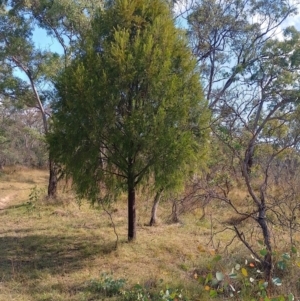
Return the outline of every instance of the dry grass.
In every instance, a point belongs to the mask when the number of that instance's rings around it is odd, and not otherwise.
[[[123,198],[117,203],[113,204],[112,215],[119,237],[118,249],[114,249],[116,238],[109,217],[104,211],[93,208],[84,202],[79,206],[71,192],[61,187],[60,198],[55,202],[41,198],[37,202],[28,203],[29,195],[33,190],[46,189],[47,171],[23,169],[19,168],[6,170],[0,174],[0,206],[3,199],[0,215],[2,223],[0,233],[0,301],[65,300],[81,301],[86,300],[105,300],[88,294],[86,290],[88,281],[100,277],[102,272],[113,273],[114,278],[126,278],[128,286],[139,283],[148,287],[159,289],[168,285],[185,288],[190,291],[191,300],[209,300],[207,293],[194,277],[194,271],[205,271],[210,267],[217,243],[215,240],[211,241],[211,234],[219,229],[218,222],[213,216],[218,216],[218,219],[227,219],[228,215],[223,205],[211,202],[205,219],[199,220],[202,214],[200,209],[181,217],[181,224],[169,224],[165,222],[171,213],[171,207],[169,203],[162,204],[159,210],[160,222],[158,226],[152,227],[145,226],[149,221],[152,198],[144,198],[138,204],[138,223],[137,240],[133,243],[127,243],[127,215],[126,202]],[[233,265],[247,253],[239,244],[230,246],[230,256],[224,257],[224,264]],[[227,231],[218,236],[219,246],[224,247],[233,233]]]
[[[91,208],[88,203],[77,204],[73,195],[68,191],[61,190],[60,199],[54,203],[43,198],[33,204],[29,203],[29,194],[35,190],[42,189],[46,192],[47,176],[47,171],[16,168],[3,171],[0,177],[0,186],[2,205],[0,213],[2,224],[0,235],[0,300],[84,300],[85,293],[84,288],[90,279],[98,278],[104,272],[113,273],[115,278],[128,278],[128,285],[139,283],[154,286],[163,278],[163,286],[172,283],[182,285],[194,280],[191,276],[192,270],[196,268],[200,259],[197,249],[200,239],[196,230],[191,235],[183,219],[183,224],[167,224],[162,221],[170,214],[167,204],[160,209],[161,223],[155,227],[144,226],[149,222],[149,217],[151,206],[151,200],[138,203],[138,237],[135,243],[127,243],[127,215],[126,202],[123,200],[113,205],[112,215],[119,237],[119,247],[115,250],[116,238],[108,215],[102,210]]]

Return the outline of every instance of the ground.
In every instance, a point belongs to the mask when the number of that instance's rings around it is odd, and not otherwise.
[[[218,230],[217,221],[227,216],[224,204],[218,203],[210,203],[206,211],[206,217],[200,220],[203,211],[199,208],[180,216],[180,223],[170,223],[171,203],[165,200],[159,207],[159,224],[154,227],[148,227],[153,197],[141,192],[138,197],[137,212],[138,219],[137,240],[132,243],[127,243],[127,218],[126,197],[122,198],[109,209],[118,235],[118,245],[116,249],[116,237],[109,215],[101,208],[93,207],[86,201],[78,202],[69,184],[64,181],[60,183],[58,200],[46,199],[47,171],[18,168],[9,168],[0,174],[0,215],[2,225],[0,231],[0,301],[14,300],[18,301],[67,300],[77,301],[90,300],[107,300],[91,289],[91,283],[100,283],[104,273],[115,279],[127,279],[125,288],[129,289],[137,283],[150,290],[164,290],[168,287],[177,288],[189,296],[189,300],[210,300],[207,285],[200,279],[207,277],[211,272],[214,276],[217,271],[230,271],[237,263],[244,264],[246,257],[250,258],[249,253],[238,242],[224,249],[231,236],[225,231],[216,241],[211,235]],[[217,253],[221,254],[221,261],[216,263]],[[220,300],[225,299],[223,294]]]

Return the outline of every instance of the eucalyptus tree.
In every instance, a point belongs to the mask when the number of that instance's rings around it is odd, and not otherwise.
[[[115,199],[121,191],[126,191],[128,196],[128,240],[136,239],[136,188],[153,181],[158,189],[162,186],[169,187],[180,185],[184,180],[185,171],[197,166],[206,150],[208,111],[202,92],[196,65],[183,33],[175,27],[168,7],[164,1],[156,0],[117,0],[109,2],[104,10],[98,11],[81,51],[73,62],[62,74],[57,83],[58,99],[55,105],[53,129],[49,135],[50,151],[56,160],[64,166],[67,174],[71,175],[78,194],[94,202]]]
[[[227,112],[221,117],[223,124],[219,126],[215,132],[226,145],[228,145],[238,160],[241,168],[243,178],[253,206],[252,213],[239,212],[236,206],[230,203],[242,217],[242,221],[249,218],[255,221],[261,229],[266,251],[263,261],[265,268],[266,278],[270,279],[272,272],[272,247],[270,230],[267,219],[267,212],[273,209],[275,204],[272,202],[271,193],[275,183],[270,175],[270,171],[277,157],[283,154],[291,148],[295,148],[299,143],[300,134],[298,120],[295,116],[300,98],[300,79],[299,75],[300,65],[298,45],[300,41],[298,32],[292,27],[285,31],[285,41],[272,40],[268,41],[262,50],[262,58],[250,67],[244,81],[247,81],[252,89],[251,93],[247,90],[242,93],[243,98],[234,103],[226,102]],[[239,224],[235,222],[234,229],[240,239],[249,247],[249,242],[241,236],[241,232],[238,228]],[[249,204],[249,199],[245,201]]]
[[[212,132],[225,145],[230,157],[234,157],[235,164],[239,165],[244,185],[248,195],[237,204],[229,198],[228,194],[218,193],[216,188],[211,190],[212,197],[226,201],[233,210],[234,216],[228,222],[229,227],[253,254],[263,262],[266,280],[271,281],[273,262],[273,253],[268,212],[274,212],[276,207],[272,193],[274,182],[270,172],[277,157],[294,148],[299,144],[299,127],[296,115],[300,94],[299,67],[299,32],[291,27],[283,31],[281,26],[288,17],[296,12],[295,8],[286,1],[233,1],[229,0],[211,1],[198,1],[192,14],[188,16],[191,42],[203,76],[204,91],[213,112]],[[255,228],[259,239],[263,238],[264,252],[259,253],[251,240]]]
[[[262,59],[262,49],[266,43],[280,33],[284,21],[296,13],[296,9],[292,2],[277,0],[273,1],[223,0],[182,0],[177,3],[181,17],[187,20],[187,31],[193,52],[197,59],[201,74],[201,80],[205,96],[213,113],[212,124],[212,130],[220,124],[222,116],[227,114],[231,106],[243,99],[245,95],[251,94],[255,89],[245,79],[245,75],[254,64]],[[228,154],[230,162],[232,154]],[[219,164],[223,165],[220,158]],[[212,168],[216,170],[221,168]],[[251,164],[251,157],[249,163]]]
[[[8,98],[15,104],[32,107],[36,107],[40,110],[43,122],[44,133],[48,133],[47,109],[46,109],[49,98],[51,87],[49,84],[50,80],[54,77],[59,65],[59,55],[46,51],[41,51],[36,48],[32,39],[32,34],[33,28],[31,20],[24,14],[17,12],[14,7],[10,8],[6,5],[2,5],[0,17],[1,21],[0,32],[0,58],[2,66],[1,79],[1,96]],[[56,186],[57,180],[53,162],[50,158],[49,163],[50,173],[48,191],[48,195],[55,197],[56,193]]]
[[[280,33],[285,20],[296,13],[296,7],[292,1],[271,0],[258,1],[238,0],[196,0],[191,2],[192,6],[191,8],[192,12],[187,16],[188,26],[188,31],[194,54],[197,58],[201,71],[204,91],[210,107],[215,111],[221,112],[223,108],[223,100],[230,94],[233,99],[237,99],[239,91],[243,90],[245,85],[242,74],[258,61],[262,59],[262,49],[268,41]]]
[[[85,34],[90,28],[92,19],[98,8],[103,10],[104,0],[81,0],[77,1],[69,0],[55,0],[51,1],[47,0],[30,0],[28,1],[23,1],[22,11],[30,16],[37,26],[45,30],[47,34],[58,42],[62,49],[65,66],[69,63],[77,48],[78,42],[85,39]],[[14,2],[19,4],[19,0]]]
[[[17,1],[10,0],[6,1],[2,1],[1,9],[0,42],[0,58],[2,65],[0,72],[1,76],[0,88],[2,97],[8,97],[12,103],[19,106],[22,105],[26,107],[37,107],[41,113],[45,135],[49,130],[49,118],[51,114],[51,102],[53,101],[54,89],[53,82],[56,76],[62,69],[66,67],[71,58],[76,43],[84,37],[84,33],[89,26],[91,17],[94,10],[101,5],[101,1]],[[33,34],[36,28],[40,28],[44,29],[47,35],[57,40],[63,51],[57,48],[55,53],[46,47],[39,49],[36,42],[33,38]],[[48,196],[56,197],[57,175],[57,168],[51,157],[49,159],[49,175]]]

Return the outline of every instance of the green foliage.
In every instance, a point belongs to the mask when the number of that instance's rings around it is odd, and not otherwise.
[[[86,290],[93,294],[100,294],[101,296],[110,298],[111,297],[116,296],[117,300],[124,301],[149,301],[153,300],[162,301],[188,301],[181,290],[176,288],[171,288],[163,289],[159,291],[151,291],[139,284],[135,284],[134,286],[129,289],[124,287],[126,283],[126,280],[122,278],[118,279],[114,279],[112,274],[103,273],[100,279],[93,279],[88,282],[86,286]]]
[[[175,288],[169,288],[162,290],[158,293],[153,292],[149,292],[147,289],[142,286],[138,284],[134,286],[133,287],[133,288],[129,290],[125,290],[121,299],[123,301],[149,301],[153,300],[162,301],[187,301],[190,300],[186,297],[185,297],[182,291],[182,290]]]
[[[236,263],[235,266],[230,269],[228,266],[224,266],[221,262],[222,258],[220,255],[216,255],[212,260],[212,265],[209,272],[206,275],[198,277],[198,281],[204,286],[204,288],[208,293],[211,298],[215,298],[221,295],[242,300],[243,296],[249,296],[254,298],[250,300],[270,301],[269,300],[277,301],[294,300],[293,294],[290,293],[285,296],[282,295],[270,297],[269,286],[278,287],[283,285],[281,278],[274,276],[271,284],[267,282],[263,279],[263,272],[260,268],[260,261],[253,256],[249,259],[245,259],[244,263]],[[287,270],[291,260],[292,259],[289,253],[283,253],[280,259],[276,264],[279,270]],[[293,254],[297,253],[296,247],[291,247],[291,253]],[[264,249],[262,249],[262,255],[265,254]]]
[[[30,189],[30,193],[28,197],[28,201],[22,206],[25,206],[26,210],[27,213],[32,214],[33,212],[37,212],[38,216],[40,216],[40,211],[38,207],[38,203],[45,195],[45,189],[35,186],[34,187]]]
[[[126,281],[123,279],[113,279],[112,275],[109,275],[105,273],[103,273],[100,279],[96,279],[90,280],[87,286],[88,290],[92,292],[93,293],[99,293],[104,296],[106,297],[110,297],[121,294],[121,291],[124,286]]]
[[[45,192],[43,188],[39,188],[36,186],[34,186],[30,191],[29,197],[29,201],[30,203],[34,203],[38,202],[41,198],[42,196]]]
[[[134,286],[129,290],[125,290],[123,291],[121,300],[124,301],[149,301],[151,300],[151,296],[149,292],[142,286],[138,284],[137,284]]]
[[[1,42],[3,46],[0,52],[0,59],[2,66],[0,71],[2,75],[0,83],[0,92],[2,96],[8,97],[13,105],[20,107],[29,106],[40,107],[41,111],[45,102],[50,100],[51,91],[53,88],[51,83],[61,66],[59,55],[48,50],[40,50],[34,42],[32,36],[34,29],[33,20],[26,12],[24,3],[18,5],[10,1],[5,1],[7,5],[0,8],[1,31]]]
[[[160,301],[162,301],[167,300],[165,301],[187,300],[183,295],[182,291],[177,289],[173,289],[169,288],[164,291],[161,291],[160,294],[161,298]]]
[[[203,96],[195,62],[181,32],[175,27],[168,8],[163,1],[135,0],[133,1],[115,1],[107,10],[99,12],[93,23],[92,30],[88,35],[80,55],[62,75],[57,83],[59,97],[55,107],[53,130],[48,137],[50,149],[57,161],[65,167],[67,173],[71,174],[78,193],[82,196],[95,201],[102,197],[100,183],[113,195],[146,183],[153,179],[157,188],[172,189],[183,185],[188,173],[197,168],[206,152],[207,124],[209,116]]]

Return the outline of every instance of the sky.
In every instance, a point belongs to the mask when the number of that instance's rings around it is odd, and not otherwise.
[[[63,50],[57,40],[48,36],[45,30],[38,28],[36,28],[34,32],[33,38],[37,46],[43,49],[49,49],[62,55]],[[277,32],[279,38],[282,38],[282,30],[289,26],[295,26],[300,32],[300,0],[291,0],[292,3],[298,7],[299,13],[298,15],[289,18],[282,24],[281,28]],[[175,7],[176,14],[180,14],[185,11],[186,3],[196,0],[180,0]],[[179,17],[177,21],[178,26],[182,27],[186,27],[186,20]]]
[[[54,52],[61,54],[63,53],[63,51],[62,47],[55,38],[48,36],[46,30],[36,27],[33,33],[33,39],[38,49],[39,48],[44,49],[48,49]]]
[[[42,49],[48,49],[54,52],[61,54],[63,53],[63,49],[57,41],[57,40],[47,35],[46,31],[42,29],[38,28],[36,28],[33,35],[34,43],[35,41],[36,45]],[[277,32],[278,36],[279,39],[283,37],[282,32],[283,29],[289,26],[295,26],[300,32],[300,7],[300,0],[294,0],[290,0],[297,6],[299,11],[299,15],[294,16],[289,18],[285,21]],[[193,0],[182,0],[176,5],[175,9],[178,15],[179,14],[186,10],[185,9],[185,3],[191,1],[195,1]],[[177,26],[182,27],[186,27],[186,21],[184,18],[180,17],[177,20]],[[298,1],[299,3],[298,5],[296,4],[297,2]]]
[[[297,30],[299,30],[300,32],[300,0],[289,0],[290,4],[296,6],[298,10],[298,15],[292,16],[287,19],[281,26],[277,31],[278,38],[281,39],[283,38],[283,29],[289,26],[295,26]],[[186,11],[186,7],[190,7],[188,6],[192,3],[194,3],[198,0],[179,0],[175,6],[175,13],[179,15],[185,15],[184,12]],[[183,19],[185,18],[181,18],[178,23],[182,26],[186,26],[186,20]]]
[[[33,39],[39,49],[50,50],[63,55],[63,51],[62,47],[55,38],[50,37],[45,30],[40,28],[36,28],[33,34]],[[299,14],[295,16],[289,18],[285,21],[277,32],[277,37],[282,40],[283,37],[282,30],[289,26],[295,26],[300,32],[300,0],[291,0],[298,8]],[[187,2],[190,3],[190,1],[197,1],[195,0],[180,0],[175,8],[175,13],[180,14],[185,11],[185,5]],[[176,21],[178,27],[186,27],[187,25],[185,18],[179,17]],[[24,74],[18,70],[16,73],[19,77],[26,81],[29,79]],[[298,1],[298,5],[297,6],[296,1]]]

